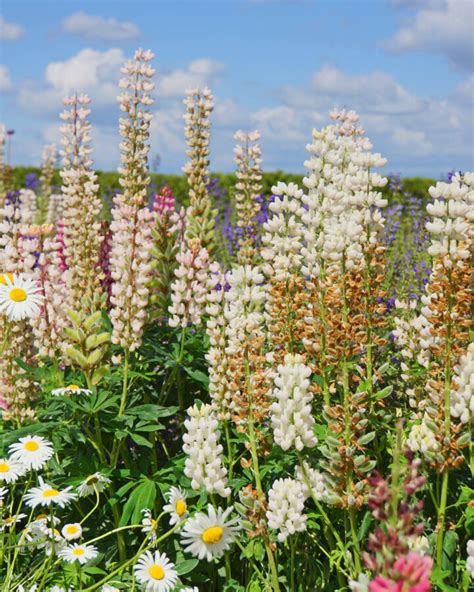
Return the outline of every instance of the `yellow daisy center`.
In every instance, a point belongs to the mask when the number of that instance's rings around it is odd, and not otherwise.
[[[47,518],[49,516],[46,514],[40,514],[36,516],[36,520],[42,520]]]
[[[14,522],[14,518],[12,517],[8,517],[4,519],[4,523],[7,525],[12,524]]]
[[[185,501],[180,499],[180,500],[177,501],[175,505],[176,513],[179,515],[177,516],[181,516],[185,513],[187,509],[187,505]]]
[[[58,530],[54,528],[53,530],[53,534],[59,536],[60,534]]]
[[[0,275],[0,284],[5,285],[7,285],[7,279],[11,282],[15,281],[14,280],[13,275],[10,273],[5,273],[7,274]]]
[[[77,526],[75,525],[68,525],[66,528],[66,532],[71,535],[76,534],[79,530]]]
[[[23,288],[15,287],[10,291],[9,296],[11,300],[18,303],[21,302],[25,301],[27,298],[27,293]]]
[[[43,497],[48,497],[46,498],[53,497],[57,497],[55,496],[59,495],[59,491],[55,489],[49,488],[51,489],[46,489],[43,493]]]
[[[72,554],[76,556],[81,556],[85,554],[85,550],[81,547],[79,547],[72,550]]]
[[[222,527],[216,525],[208,528],[202,533],[201,537],[203,541],[207,544],[215,544],[219,543],[223,535],[223,531]]]
[[[79,386],[75,384],[70,384],[72,385],[66,386],[67,390],[79,390],[80,388]]]
[[[151,578],[155,580],[161,580],[165,577],[165,573],[163,567],[157,564],[154,564],[149,567],[148,572]]]
[[[24,449],[28,451],[29,452],[34,452],[38,450],[39,449],[39,445],[36,441],[30,440],[31,441],[27,441],[24,445]]]
[[[86,484],[88,484],[88,485],[97,483],[99,480],[97,476],[95,475],[91,475],[86,478]]]
[[[0,462],[0,473],[5,473],[9,471],[10,470],[10,466],[8,463],[4,462]]]

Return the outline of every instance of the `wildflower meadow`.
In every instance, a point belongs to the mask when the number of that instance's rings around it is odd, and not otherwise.
[[[183,106],[186,151],[182,191],[152,179],[149,161],[155,76],[153,52],[139,49],[122,67],[117,110],[121,159],[116,187],[105,189],[94,168],[90,117],[95,97],[78,93],[65,97],[60,119],[61,145],[46,145],[39,175],[16,172],[7,160],[8,132],[0,126],[0,587],[3,592],[172,592],[467,592],[474,587],[474,467],[472,433],[474,418],[474,346],[472,337],[474,205],[474,172],[457,172],[416,192],[389,170],[386,159],[371,144],[355,111],[334,108],[321,128],[309,130],[304,177],[274,179],[268,189],[258,131],[235,131],[235,175],[226,182],[211,173],[211,140],[214,98],[210,88],[189,88]]]

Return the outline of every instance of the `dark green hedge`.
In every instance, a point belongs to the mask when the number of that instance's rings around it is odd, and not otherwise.
[[[151,173],[153,187],[159,188],[166,184],[172,189],[177,199],[181,203],[187,204],[188,187],[186,177],[182,175],[172,175],[157,173]],[[435,180],[421,177],[403,178],[403,187],[406,192],[425,199],[428,194],[428,188],[435,183]],[[271,193],[271,187],[279,181],[301,183],[303,175],[288,173],[281,171],[265,172],[263,176],[263,192],[267,194]],[[101,190],[104,196],[109,196],[119,189],[118,172],[109,172],[97,171]],[[25,186],[25,178],[28,173],[35,173],[39,176],[40,170],[34,167],[16,167],[13,171],[12,183],[14,188],[17,189]],[[221,188],[229,190],[235,186],[235,175],[231,173],[212,173],[211,177],[218,177]],[[54,183],[59,187],[60,183],[59,171],[56,171]]]

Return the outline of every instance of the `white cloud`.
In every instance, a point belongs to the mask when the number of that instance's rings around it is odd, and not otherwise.
[[[7,21],[2,17],[0,15],[0,41],[4,42],[7,41],[15,41],[24,36],[25,30],[22,26]]]
[[[415,96],[390,75],[383,72],[373,72],[361,75],[351,75],[331,66],[324,66],[312,76],[306,85],[299,87],[285,87],[281,89],[281,104],[259,110],[251,116],[262,132],[265,162],[270,166],[285,154],[288,163],[284,169],[301,170],[301,165],[306,156],[304,146],[311,136],[311,128],[329,124],[328,112],[335,106],[353,108],[360,114],[362,123],[373,142],[375,150],[382,152],[389,160],[389,166],[419,174],[421,170],[437,170],[438,174],[455,166],[474,167],[472,148],[474,131],[472,124],[472,78],[461,83],[452,93],[441,99],[425,96]]]
[[[83,11],[79,11],[64,19],[61,26],[62,31],[68,33],[75,34],[87,40],[120,41],[135,39],[139,36],[140,32],[138,26],[134,23],[126,21],[120,22],[115,17],[104,18],[100,16],[89,15]]]
[[[394,52],[413,51],[426,51],[443,54],[459,69],[472,70],[474,66],[474,3],[470,0],[441,0],[443,1],[417,2],[418,10],[406,25],[401,27],[392,37],[384,42],[384,46],[389,50]],[[398,4],[406,4],[399,1]]]
[[[308,115],[290,106],[282,105],[264,108],[253,113],[251,119],[257,129],[259,129],[266,140],[278,141],[286,143],[293,142],[304,144],[311,130]],[[313,127],[315,122],[312,122]]]
[[[215,105],[212,118],[213,124],[222,129],[230,129],[234,132],[238,129],[247,125],[248,125],[249,115],[245,109],[232,99],[221,99],[216,96]]]
[[[217,61],[205,58],[193,60],[185,69],[178,69],[167,72],[159,73],[157,77],[157,95],[166,98],[184,98],[186,89],[194,87],[201,87],[207,85],[211,85],[217,81],[225,71],[225,65]]]
[[[36,112],[56,112],[60,110],[62,98],[69,93],[78,92],[86,92],[90,94],[94,105],[105,105],[115,103],[118,92],[118,81],[120,77],[120,67],[126,57],[121,49],[113,48],[103,52],[86,48],[70,58],[63,61],[52,62],[46,66],[44,79],[41,83],[35,82],[24,83],[21,88],[19,97],[20,105],[26,110]]]
[[[402,127],[395,127],[392,131],[391,138],[395,145],[400,148],[416,152],[417,156],[422,156],[430,154],[433,150],[433,146],[431,142],[429,142],[424,131],[415,130]]]
[[[370,110],[375,111],[398,113],[411,112],[419,109],[419,99],[410,95],[407,91],[388,74],[380,71],[373,72],[366,75],[350,76],[331,66],[326,65],[319,72],[315,73],[312,79],[312,87],[316,92],[329,97],[337,97],[343,94],[355,102],[370,96]]]
[[[0,65],[0,91],[4,92],[8,92],[12,90],[13,89],[13,85],[11,79],[9,70],[6,66],[2,65]]]

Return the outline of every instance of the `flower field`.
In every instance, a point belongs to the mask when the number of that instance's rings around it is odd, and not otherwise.
[[[235,132],[235,182],[225,189],[210,172],[210,142],[214,98],[209,88],[190,89],[183,103],[187,194],[177,196],[169,186],[152,187],[148,158],[155,71],[152,52],[140,50],[123,67],[118,92],[120,147],[119,189],[109,194],[101,189],[92,158],[91,98],[82,93],[65,97],[60,125],[61,146],[46,145],[39,179],[23,178],[19,190],[6,157],[8,137],[3,125],[0,131],[0,589],[5,592],[127,591],[170,592],[469,592],[474,582],[474,467],[472,433],[474,421],[474,346],[472,336],[472,271],[474,227],[474,173],[456,171],[421,195],[411,195],[400,178],[382,174],[386,159],[374,150],[355,111],[334,109],[328,116],[329,126],[308,132],[306,171],[301,183],[278,181],[265,193],[259,131]]]

